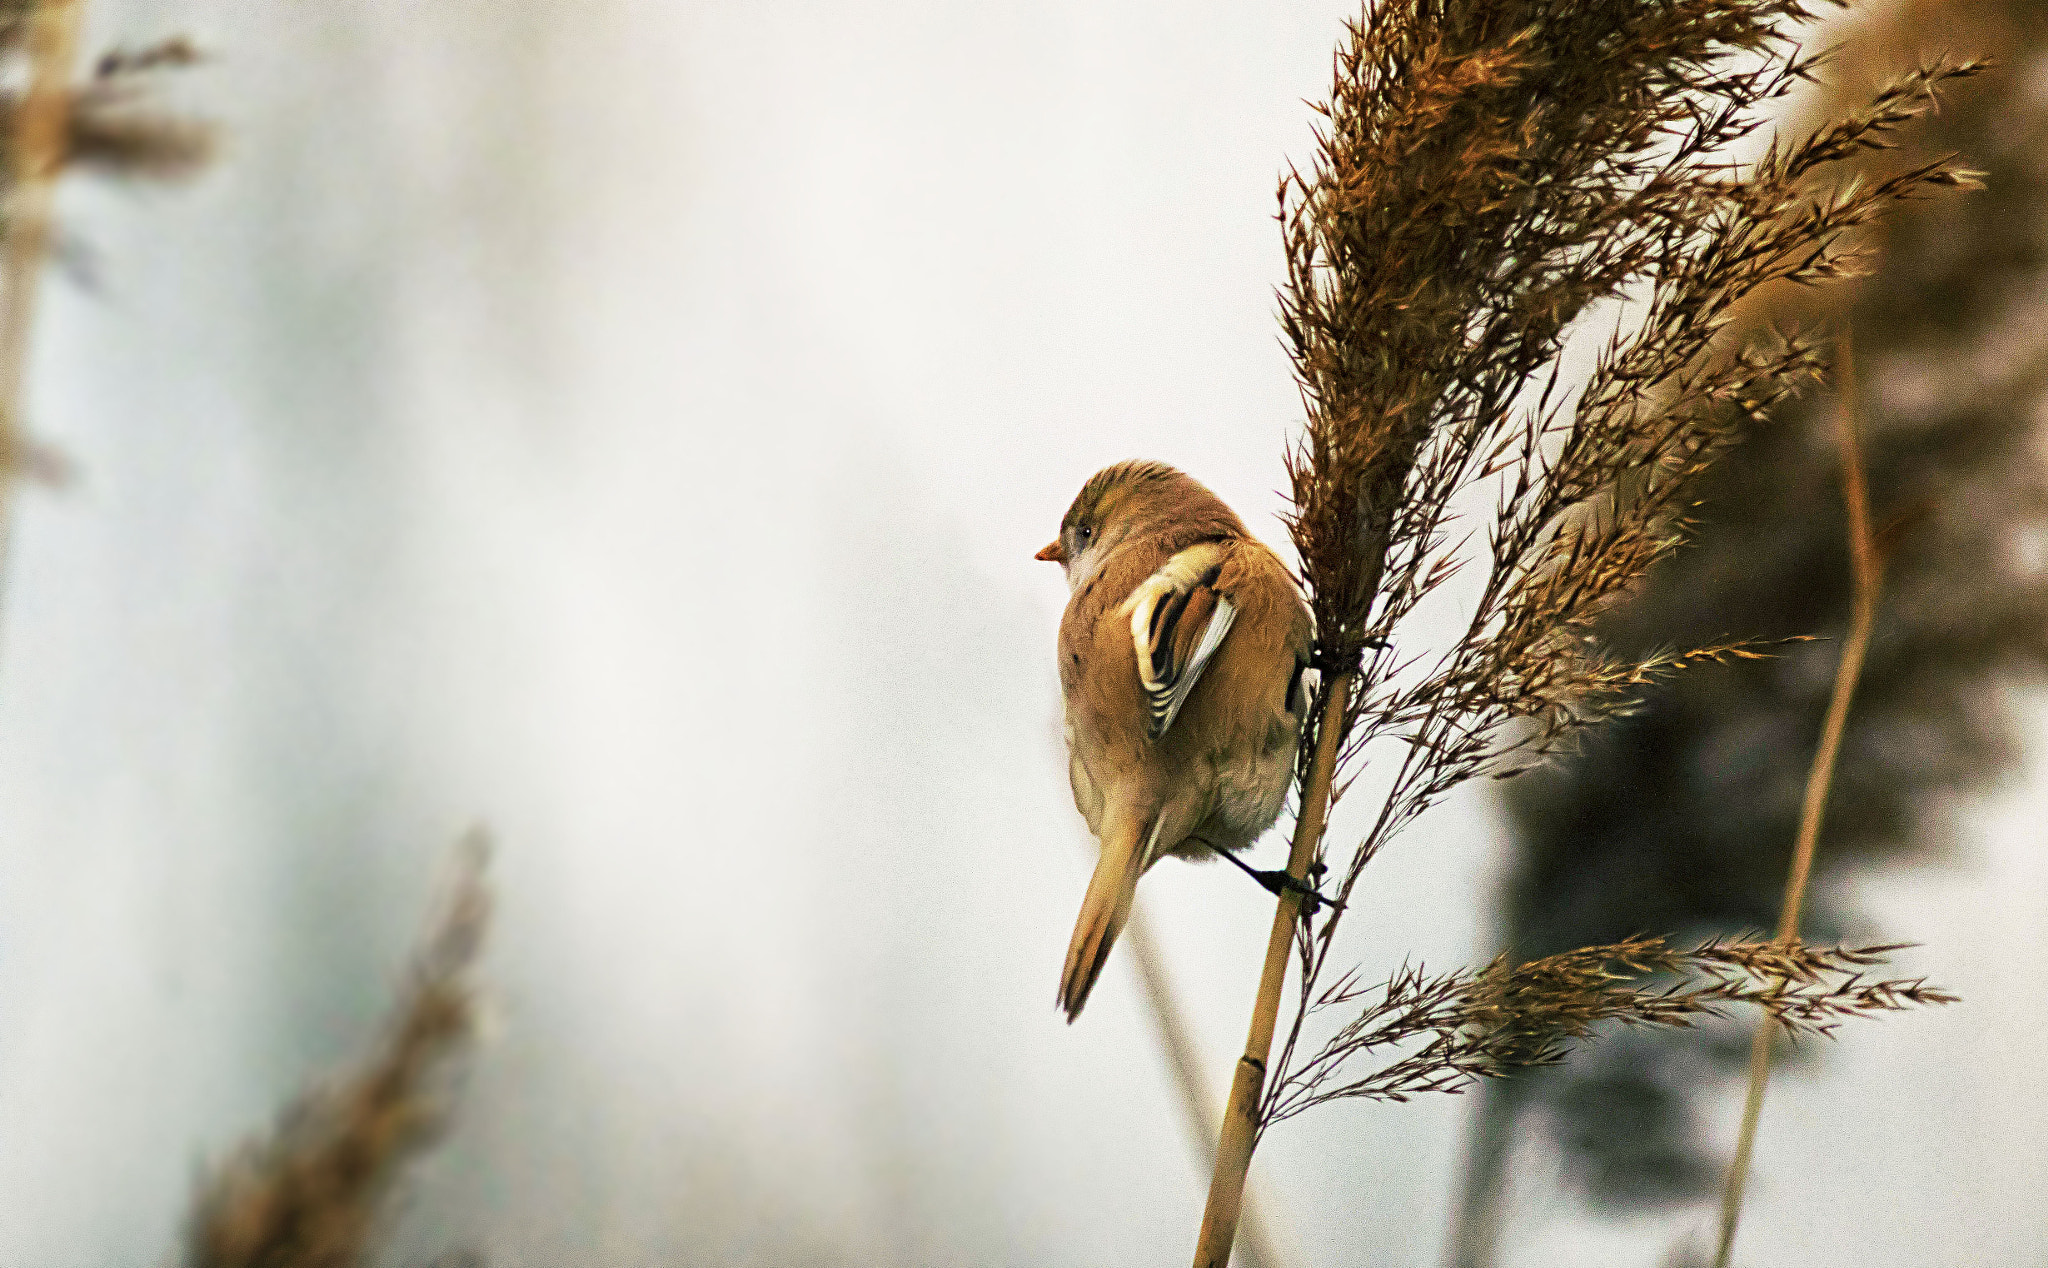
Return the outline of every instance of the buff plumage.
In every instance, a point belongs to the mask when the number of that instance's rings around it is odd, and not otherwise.
[[[1057,640],[1074,801],[1102,847],[1063,966],[1058,999],[1070,1021],[1080,1013],[1130,912],[1138,880],[1152,864],[1169,855],[1197,858],[1243,849],[1273,824],[1285,799],[1306,702],[1304,671],[1313,635],[1310,615],[1285,565],[1206,487],[1164,463],[1128,462],[1100,471],[1086,483],[1062,522],[1060,536],[1037,556],[1063,564],[1071,592]]]

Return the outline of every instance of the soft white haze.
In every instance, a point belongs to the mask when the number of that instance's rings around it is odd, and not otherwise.
[[[97,260],[98,289],[55,282],[34,373],[34,424],[82,468],[77,489],[29,498],[6,586],[0,719],[0,1264],[21,1268],[163,1262],[194,1170],[368,1037],[451,838],[474,818],[495,827],[502,905],[486,970],[495,1010],[455,1139],[424,1169],[401,1240],[409,1257],[467,1241],[501,1264],[1156,1265],[1186,1258],[1206,1185],[1128,965],[1113,965],[1079,1025],[1061,1024],[1053,989],[1089,862],[1059,748],[1051,636],[1066,594],[1056,568],[1031,561],[1087,473],[1125,456],[1161,457],[1198,474],[1277,545],[1281,447],[1299,413],[1272,318],[1274,173],[1304,142],[1345,5],[458,3],[95,0],[98,42],[188,32],[219,57],[182,94],[229,131],[221,165],[190,190],[69,190],[66,222]],[[1757,1262],[1928,1265],[2040,1258],[2048,1094],[2031,1073],[2048,939],[2037,790],[2014,789],[1951,870],[1870,881],[1863,906],[1966,1006],[1864,1026],[1772,1090],[1745,1239]],[[1448,1218],[1464,1105],[1453,1100],[1322,1112],[1274,1132],[1255,1171],[1291,1265],[1435,1264]],[[1353,921],[1357,954],[1379,972],[1410,953],[1443,968],[1484,956],[1502,827],[1478,797],[1450,805],[1376,863]],[[1242,1033],[1272,905],[1236,872],[1165,863],[1143,887],[1218,1085]],[[1573,1208],[1539,1155],[1520,1169],[1512,1264],[1652,1263],[1702,1212],[1604,1225]]]

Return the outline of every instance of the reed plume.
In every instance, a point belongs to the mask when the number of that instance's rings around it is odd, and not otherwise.
[[[1691,665],[1762,656],[1757,643],[1721,639],[1630,654],[1599,642],[1595,623],[1678,543],[1697,480],[1736,439],[1821,373],[1821,346],[1807,336],[1729,338],[1740,305],[1776,284],[1811,285],[1855,275],[1860,255],[1849,235],[1890,204],[1974,178],[1940,157],[1861,185],[1835,179],[1846,159],[1890,144],[1946,84],[1978,73],[1978,63],[1932,60],[1879,89],[1862,106],[1739,167],[1731,151],[1762,127],[1761,112],[1814,74],[1792,33],[1813,15],[1797,0],[1384,0],[1348,26],[1309,169],[1283,176],[1278,197],[1288,270],[1279,305],[1307,413],[1305,437],[1288,459],[1294,505],[1290,526],[1318,625],[1317,661],[1325,676],[1305,753],[1292,871],[1299,878],[1328,869],[1321,824],[1372,750],[1399,753],[1372,825],[1331,873],[1336,901],[1318,923],[1291,894],[1281,900],[1245,1055],[1238,1068],[1195,1263],[1227,1263],[1237,1198],[1257,1135],[1286,1108],[1370,1094],[1379,1084],[1348,1069],[1377,1028],[1339,1024],[1317,1043],[1304,1027],[1351,994],[1328,994],[1335,935],[1377,850],[1449,791],[1479,774],[1511,775],[1550,758],[1586,728],[1626,710],[1647,686]],[[1454,508],[1467,493],[1495,498],[1479,560],[1484,572],[1463,635],[1434,658],[1397,651],[1399,624],[1470,559],[1452,533]],[[1600,305],[1635,301],[1641,318],[1608,338],[1587,381],[1574,392],[1559,361],[1574,325]],[[1394,1086],[1457,1088],[1514,1060],[1454,1064],[1450,1043],[1432,1046],[1440,1077]],[[1290,943],[1299,969],[1294,1012],[1269,1072],[1273,1014]],[[1895,1004],[1937,1002],[1918,984],[1880,983]]]
[[[159,71],[193,64],[198,54],[190,42],[178,37],[141,50],[106,52],[84,84],[73,83],[73,69],[84,0],[0,0],[0,66],[12,87],[0,92],[0,202],[7,208],[0,220],[0,556],[6,549],[15,483],[25,475],[56,482],[69,468],[60,456],[31,440],[22,417],[22,392],[41,270],[51,250],[54,182],[69,165],[121,177],[164,179],[186,176],[203,166],[210,153],[211,130],[203,123],[165,111],[153,95],[153,78]]]
[[[387,1230],[393,1201],[408,1164],[439,1140],[452,1112],[447,1082],[450,1068],[475,1035],[478,1004],[469,976],[489,924],[490,898],[483,879],[489,844],[479,831],[457,845],[453,876],[416,953],[381,1041],[360,1065],[308,1091],[283,1112],[269,1136],[249,1141],[201,1182],[189,1216],[183,1260],[187,1268],[365,1268]]]
[[[1953,997],[1920,981],[1868,981],[1864,973],[1899,947],[1823,948],[1776,939],[1711,939],[1682,951],[1661,938],[1638,937],[1613,945],[1587,947],[1516,965],[1503,955],[1483,968],[1430,976],[1421,967],[1405,967],[1378,987],[1363,986],[1355,970],[1338,977],[1311,1005],[1312,1013],[1361,1005],[1314,1058],[1303,1062],[1276,1088],[1266,1120],[1268,1126],[1340,1098],[1405,1101],[1416,1094],[1459,1090],[1474,1080],[1563,1063],[1575,1041],[1587,1039],[1601,1023],[1686,1029],[1729,1015],[1735,1005],[1754,1005],[1767,1023],[1790,1035],[1830,1037],[1845,1018],[1953,1001]],[[1348,1068],[1354,1058],[1420,1040],[1422,1045],[1368,1072]]]
[[[1853,25],[1807,116],[1836,110],[1887,61],[1927,39],[1985,51],[1997,66],[1901,138],[1899,149],[1862,154],[1851,166],[1876,180],[1958,149],[1987,174],[1984,194],[1915,203],[1863,231],[1872,269],[1851,286],[1761,296],[1738,319],[1738,327],[1817,319],[1856,333],[1872,524],[1885,555],[1885,586],[1815,859],[1821,875],[1897,858],[1944,859],[1964,837],[1952,830],[1959,798],[2011,772],[2020,750],[2014,692],[2048,670],[2048,580],[2034,546],[2048,526],[2048,469],[2040,460],[2048,382],[2048,324],[2042,321],[2042,208],[2048,205],[2048,103],[2025,89],[2048,58],[2048,11],[2021,0],[1913,0]],[[1800,812],[1803,765],[1759,759],[1768,753],[1812,750],[1853,605],[1832,397],[1789,402],[1701,481],[1692,543],[1598,622],[1601,639],[1628,648],[1650,648],[1738,629],[1771,638],[1801,631],[1826,636],[1780,658],[1688,674],[1648,690],[1634,713],[1553,766],[1509,785],[1515,859],[1503,906],[1504,943],[1516,956],[1535,956],[1648,928],[1731,931],[1774,923]],[[1486,1265],[1512,1142],[1534,1128],[1560,1149],[1567,1181],[1602,1208],[1702,1197],[1727,1163],[1702,1130],[1697,1098],[1748,1051],[1718,1035],[1631,1035],[1565,1070],[1488,1086],[1474,1123],[1463,1183],[1459,1264]],[[1809,904],[1806,925],[1832,938],[1851,918],[1820,891]]]

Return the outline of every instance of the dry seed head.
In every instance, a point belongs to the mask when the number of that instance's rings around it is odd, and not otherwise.
[[[1583,948],[1513,966],[1504,955],[1482,968],[1431,977],[1420,966],[1406,967],[1379,987],[1365,988],[1350,974],[1318,993],[1311,1012],[1360,1006],[1316,1056],[1292,1069],[1270,1092],[1264,1121],[1273,1123],[1336,1099],[1404,1100],[1426,1092],[1461,1092],[1476,1080],[1559,1063],[1603,1023],[1688,1029],[1745,1005],[1760,1008],[1791,1036],[1828,1037],[1844,1019],[1954,1002],[1956,998],[1917,979],[1868,980],[1865,974],[1901,946],[1821,947],[1753,938],[1709,940],[1683,951],[1658,938],[1638,937],[1615,944]],[[1359,1057],[1408,1044],[1412,1050],[1363,1075],[1350,1067]]]
[[[1805,287],[1850,275],[1858,265],[1851,237],[1887,205],[1971,179],[1951,160],[1934,160],[1859,186],[1833,179],[1842,161],[1888,144],[1943,84],[1978,73],[1977,63],[1932,62],[1883,88],[1862,107],[1737,169],[1728,156],[1816,66],[1791,41],[1811,11],[1795,0],[1506,0],[1384,0],[1352,25],[1336,60],[1312,163],[1282,180],[1280,219],[1288,269],[1279,314],[1309,419],[1289,464],[1294,504],[1290,524],[1317,619],[1324,667],[1363,666],[1342,715],[1340,795],[1375,740],[1401,741],[1391,792],[1336,880],[1346,902],[1375,851],[1452,788],[1481,772],[1524,768],[1569,744],[1582,728],[1628,710],[1645,687],[1687,663],[1755,655],[1751,642],[1709,642],[1646,655],[1616,655],[1597,640],[1598,621],[1680,542],[1697,481],[1741,434],[1821,375],[1823,344],[1805,336],[1741,338],[1736,315],[1751,297],[1783,284]],[[1457,497],[1479,487],[1497,491],[1482,585],[1465,635],[1420,677],[1396,675],[1393,628],[1454,571],[1448,525]],[[1634,298],[1641,324],[1613,337],[1576,395],[1562,382],[1558,361],[1573,323],[1597,305]],[[1342,910],[1299,939],[1301,1005],[1283,1046],[1275,1085],[1345,1049],[1340,1041],[1293,1065]]]

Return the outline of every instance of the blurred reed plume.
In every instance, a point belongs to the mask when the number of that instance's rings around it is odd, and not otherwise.
[[[67,167],[76,166],[115,176],[164,180],[189,175],[204,165],[211,153],[211,129],[205,124],[165,110],[154,95],[154,77],[162,71],[189,66],[199,58],[193,46],[180,36],[141,50],[112,50],[102,55],[85,83],[74,83],[72,67],[84,0],[0,0],[0,79],[11,86],[0,94],[0,134],[7,148],[0,164],[0,198],[6,209],[0,220],[0,411],[0,546],[9,530],[14,481],[25,474],[56,482],[67,473],[63,459],[31,443],[21,416],[22,387],[38,282],[52,241],[51,210],[55,180]]]
[[[74,82],[69,64],[36,66],[66,52],[84,8],[80,0],[0,0],[0,61],[18,66],[22,85],[0,92],[0,126],[9,140],[5,179],[10,185],[21,178],[24,165],[32,156],[31,176],[47,175],[53,167],[76,165],[112,175],[166,179],[196,174],[212,155],[214,131],[208,123],[166,109],[160,101],[157,77],[166,72],[189,68],[203,60],[200,51],[188,38],[177,35],[138,49],[112,48],[95,57],[89,74]],[[21,154],[21,122],[24,110],[45,104],[34,100],[36,92],[56,87],[62,125],[54,129],[55,149],[30,156]],[[52,23],[70,25],[72,30],[47,31]],[[39,90],[38,72],[48,77]]]
[[[1984,195],[1914,204],[1865,232],[1873,267],[1852,287],[1768,296],[1739,315],[1738,326],[1819,319],[1855,332],[1871,517],[1885,556],[1885,586],[1816,855],[1820,873],[1898,857],[1932,857],[1955,846],[1948,813],[1958,794],[1988,786],[2011,770],[2019,752],[2011,689],[2048,669],[2048,466],[2042,463],[2048,372],[2048,126],[2048,9],[2020,0],[1965,4],[1915,0],[1854,25],[1812,112],[1835,112],[1888,60],[1939,30],[1941,42],[1985,51],[1998,65],[1888,150],[1859,155],[1852,166],[1877,181],[1956,149],[1987,174]],[[1853,589],[1831,399],[1791,402],[1701,480],[1693,544],[1597,621],[1599,638],[1633,652],[1739,630],[1768,638],[1808,632],[1831,636],[1771,660],[1706,669],[1648,689],[1636,710],[1556,766],[1510,785],[1518,855],[1505,899],[1503,942],[1513,956],[1538,956],[1647,927],[1712,932],[1773,924],[1801,810],[1801,766],[1776,757],[1810,748],[1820,731]],[[1700,1089],[1739,1065],[1746,1046],[1726,1034],[1624,1036],[1563,1071],[1490,1085],[1471,1132],[1457,1242],[1462,1265],[1490,1263],[1509,1151],[1524,1127],[1541,1126],[1564,1152],[1567,1175],[1599,1205],[1622,1207],[1703,1196],[1724,1164],[1703,1138],[1693,1103]],[[1826,935],[1847,921],[1820,890],[1806,921]]]
[[[1943,157],[1860,183],[1841,180],[1846,159],[1891,145],[1893,135],[1931,107],[1936,88],[1980,72],[1978,63],[1933,60],[1876,89],[1857,107],[1741,166],[1732,153],[1818,65],[1792,39],[1812,14],[1797,0],[1384,0],[1348,26],[1310,167],[1281,179],[1279,211],[1289,268],[1280,308],[1307,412],[1306,436],[1288,461],[1295,506],[1291,527],[1317,623],[1323,687],[1312,715],[1290,872],[1302,879],[1324,871],[1323,819],[1374,751],[1396,755],[1372,826],[1331,872],[1337,903],[1318,924],[1295,893],[1280,900],[1245,1055],[1239,1064],[1195,1263],[1226,1264],[1243,1175],[1259,1133],[1283,1109],[1404,1087],[1452,1089],[1541,1055],[1585,1029],[1532,1019],[1545,1042],[1502,1047],[1460,1069],[1456,1036],[1504,1024],[1456,990],[1428,1030],[1439,1078],[1419,1066],[1399,1077],[1352,1069],[1406,978],[1365,993],[1329,986],[1335,935],[1367,864],[1392,836],[1466,779],[1536,766],[1681,667],[1762,656],[1756,641],[1703,640],[1632,649],[1599,638],[1599,622],[1678,542],[1700,478],[1746,429],[1767,419],[1823,368],[1813,340],[1732,332],[1744,304],[1778,283],[1814,284],[1856,275],[1861,257],[1849,235],[1892,203],[1973,178]],[[1470,561],[1451,525],[1469,500],[1491,496],[1480,582],[1463,635],[1434,659],[1395,650],[1399,623]],[[1565,383],[1560,358],[1575,322],[1598,310],[1619,318],[1625,300],[1640,319],[1616,326],[1583,386]],[[1681,1018],[1650,1003],[1689,997],[1678,988],[1616,998],[1617,1015],[1667,1025]],[[1289,947],[1298,963],[1298,995],[1276,1062],[1267,1069]],[[1940,1001],[1916,983],[1884,983],[1874,1007]],[[1359,1017],[1309,1033],[1340,1001]]]
[[[201,1182],[186,1229],[184,1261],[187,1268],[359,1268],[372,1262],[406,1167],[439,1139],[452,1113],[447,1082],[451,1065],[475,1037],[478,1006],[469,977],[489,924],[490,897],[483,878],[489,850],[486,836],[477,830],[457,845],[451,879],[427,928],[380,1043],[358,1066],[309,1091],[284,1111],[269,1136],[250,1141]]]
[[[155,78],[166,71],[190,67],[201,61],[200,52],[184,37],[174,37],[141,49],[111,49],[96,59],[91,76],[71,90],[66,162],[90,170],[123,177],[172,180],[190,177],[200,171],[214,155],[215,131],[209,123],[165,109],[157,100]]]

